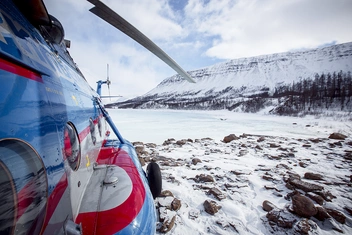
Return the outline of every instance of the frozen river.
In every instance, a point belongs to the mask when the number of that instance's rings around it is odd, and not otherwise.
[[[295,117],[287,117],[259,114],[237,113],[226,111],[196,111],[174,110],[145,110],[123,109],[107,109],[110,115],[124,138],[132,142],[137,141],[148,142],[160,144],[168,138],[183,139],[191,138],[192,139],[209,137],[218,140],[222,140],[225,135],[233,134],[240,135],[244,133],[262,135],[269,135],[298,138],[327,138],[331,132],[351,133],[352,130],[350,122],[335,121],[330,118],[323,118],[317,119],[311,116],[303,118]]]

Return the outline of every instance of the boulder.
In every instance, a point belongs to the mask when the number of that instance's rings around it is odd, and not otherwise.
[[[214,187],[215,188],[211,188],[207,193],[207,195],[212,195],[220,201],[226,198],[226,196],[218,189]]]
[[[223,141],[224,143],[228,143],[234,140],[238,140],[240,138],[238,137],[234,134],[230,134],[230,135],[224,137]]]
[[[305,182],[301,180],[293,179],[294,180],[289,180],[289,183],[294,186],[294,187],[302,190],[306,192],[320,191],[324,189],[325,188],[319,185],[306,182]]]
[[[323,221],[331,217],[325,209],[326,208],[320,207],[322,206],[318,206],[316,207],[317,211],[317,214],[313,216],[316,218],[321,221]]]
[[[203,183],[206,182],[214,182],[214,178],[210,175],[200,174],[202,175],[196,175],[195,179],[193,179],[197,182]]]
[[[328,138],[333,139],[340,140],[344,140],[348,137],[346,135],[339,133],[332,133]]]
[[[268,212],[266,216],[269,221],[278,226],[284,228],[292,228],[294,223],[298,220],[292,215],[292,214],[285,210],[279,209],[274,209],[269,212]]]
[[[202,161],[198,158],[193,158],[192,160],[192,164],[195,165],[197,165],[197,163],[202,163]]]
[[[264,202],[263,200],[262,208],[263,206],[263,210],[268,212],[276,208],[277,208],[274,204],[267,200],[265,200]]]
[[[171,204],[171,209],[174,211],[178,211],[181,207],[181,200],[180,200],[176,198],[175,197]]]
[[[209,200],[207,200],[203,202],[204,209],[208,214],[212,215],[216,214],[219,210],[220,208],[221,210],[221,206],[219,206],[215,201]]]
[[[304,175],[305,180],[306,179],[315,180],[322,180],[323,178],[324,177],[320,174],[318,174],[310,172],[306,172]]]
[[[317,214],[317,210],[312,200],[304,196],[300,195],[296,195],[292,197],[292,208],[295,213],[300,216],[308,218]]]
[[[345,224],[346,220],[346,216],[341,212],[337,210],[333,209],[326,208],[327,213],[332,217],[338,222],[342,224]]]

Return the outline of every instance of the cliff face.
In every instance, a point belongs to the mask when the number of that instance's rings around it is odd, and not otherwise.
[[[237,98],[260,96],[263,94],[271,96],[277,87],[284,84],[291,84],[307,78],[314,79],[316,74],[327,74],[342,71],[346,73],[352,70],[352,42],[312,50],[282,53],[246,58],[236,59],[193,71],[189,71],[190,75],[198,82],[194,84],[189,83],[177,75],[167,78],[163,81],[155,88],[144,95],[115,105],[122,108],[177,108],[186,109],[192,108],[213,109],[211,102],[215,100],[225,99],[233,101],[231,105],[235,105]]]

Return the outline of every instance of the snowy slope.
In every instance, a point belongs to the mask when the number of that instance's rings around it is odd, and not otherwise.
[[[202,99],[211,100],[215,98],[228,98],[233,99],[237,97],[247,96],[265,91],[273,93],[275,86],[282,84],[292,84],[292,82],[308,78],[314,78],[315,74],[330,73],[342,71],[345,72],[352,71],[352,42],[311,50],[292,52],[280,53],[247,58],[234,59],[229,61],[189,72],[198,83],[193,84],[181,79],[180,75],[175,75],[164,80],[155,88],[144,95],[119,104],[118,107],[137,108],[169,108],[163,105],[163,101],[167,100],[171,100],[176,103],[183,100]],[[159,102],[156,105],[154,101]]]

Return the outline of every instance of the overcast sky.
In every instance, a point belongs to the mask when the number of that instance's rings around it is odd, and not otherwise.
[[[352,0],[127,0],[103,0],[103,2],[131,23],[152,40],[175,60],[182,67],[186,70],[193,70],[231,59],[267,54],[313,48],[352,41]],[[109,63],[109,76],[112,82],[111,89],[111,95],[120,95],[131,97],[144,94],[156,86],[164,79],[176,73],[159,59],[128,37],[93,14],[88,11],[93,6],[86,0],[44,0],[49,13],[60,20],[65,29],[65,38],[71,41],[70,53],[82,71],[92,87],[96,89],[96,81],[106,79],[106,68]],[[107,89],[103,88],[103,95],[108,95]]]

